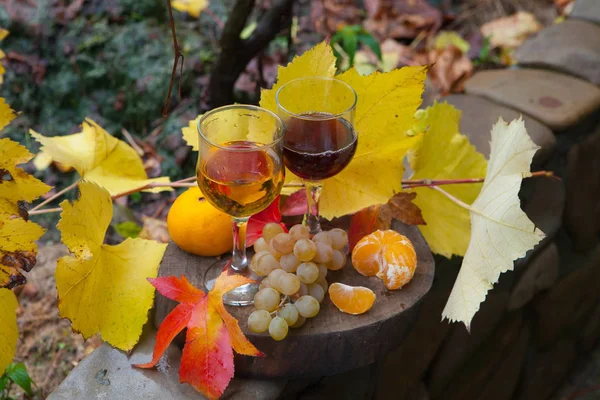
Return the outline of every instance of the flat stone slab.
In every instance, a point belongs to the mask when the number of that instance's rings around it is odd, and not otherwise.
[[[54,400],[93,399],[116,400],[136,399],[153,400],[198,400],[207,399],[188,384],[180,384],[178,375],[181,352],[176,346],[171,345],[159,363],[159,369],[142,369],[131,367],[136,363],[145,363],[151,361],[156,332],[148,323],[138,344],[130,355],[104,344],[94,351],[79,364],[46,400]],[[287,381],[281,380],[264,381],[233,378],[222,398],[237,400],[262,399],[268,400],[277,399],[282,393]]]
[[[502,117],[505,121],[509,122],[522,116],[528,133],[534,142],[541,147],[535,155],[533,162],[533,166],[540,166],[544,164],[552,154],[556,145],[556,138],[550,129],[535,119],[510,108],[503,106],[497,104],[479,96],[457,94],[444,97],[441,101],[446,101],[459,109],[462,113],[460,124],[460,132],[468,137],[472,144],[487,158],[489,158],[490,149],[491,131],[492,126]]]
[[[505,70],[491,70],[479,72],[466,82],[465,88],[467,93],[485,97],[495,102],[520,111],[535,118],[555,131],[563,130],[576,123],[600,107],[600,89],[592,84],[577,78],[551,71],[536,69],[507,69]]]
[[[568,18],[573,18],[582,19],[594,22],[600,24],[600,5],[598,0],[576,0],[575,4]]]
[[[588,80],[596,85],[600,84],[600,26],[592,23],[578,20],[567,20],[541,31],[534,37],[526,41],[516,52],[516,59],[520,64],[543,67],[565,72]],[[600,3],[596,2],[596,9],[600,8]]]

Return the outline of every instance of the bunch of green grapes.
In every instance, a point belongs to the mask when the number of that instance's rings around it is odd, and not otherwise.
[[[254,244],[255,253],[249,266],[256,274],[263,277],[258,291],[254,298],[255,311],[248,316],[248,327],[252,332],[259,333],[267,331],[274,340],[282,340],[287,336],[289,328],[299,328],[305,323],[306,319],[314,317],[318,314],[328,288],[326,277],[328,270],[339,270],[346,265],[348,246],[348,237],[345,231],[337,228],[319,233],[310,238],[309,228],[299,224],[293,226],[287,234],[279,224],[269,223],[263,228],[262,235]]]

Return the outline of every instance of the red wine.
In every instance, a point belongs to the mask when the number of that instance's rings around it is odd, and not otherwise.
[[[285,166],[296,175],[306,180],[322,180],[336,175],[348,165],[355,153],[357,145],[357,136],[352,126],[347,120],[339,118],[332,118],[332,114],[322,113],[307,113],[302,115],[308,118],[292,118],[286,124],[286,130],[283,140],[283,155]]]

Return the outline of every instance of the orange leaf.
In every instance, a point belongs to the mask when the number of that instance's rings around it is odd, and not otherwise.
[[[230,337],[233,348],[237,353],[252,356],[264,356],[244,335],[236,319],[228,313],[222,302],[222,296],[226,293],[234,288],[253,282],[251,279],[238,275],[233,274],[227,275],[225,271],[217,279],[214,286],[209,295],[211,303],[215,308],[224,322]]]
[[[414,192],[401,192],[394,195],[388,202],[385,207],[389,207],[392,217],[405,223],[411,225],[425,225],[426,223],[423,218],[420,208],[416,204],[412,203],[417,194]]]
[[[253,356],[262,356],[261,352],[246,338],[240,328],[237,320],[227,312],[222,302],[222,296],[230,290],[253,281],[240,275],[229,274],[226,268],[218,278],[208,295],[195,287],[184,277],[163,277],[149,280],[162,295],[181,303],[169,313],[158,329],[152,360],[148,363],[133,365],[140,368],[151,368],[156,364],[177,334],[187,327],[186,342],[183,351],[179,373],[181,382],[187,382],[211,400],[221,396],[234,374],[233,350],[241,354]]]
[[[181,383],[188,383],[210,399],[216,399],[221,396],[234,374],[233,350],[227,330],[217,312],[210,303],[209,298],[205,297],[198,303],[194,309],[189,323],[179,371]]]

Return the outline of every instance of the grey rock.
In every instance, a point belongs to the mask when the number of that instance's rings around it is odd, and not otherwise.
[[[600,107],[600,88],[586,81],[556,72],[537,69],[508,69],[504,70],[491,70],[478,72],[465,84],[466,93],[485,97],[495,102],[518,110],[535,118],[555,131],[563,130],[582,121],[586,117]]]
[[[528,133],[534,142],[541,147],[534,156],[533,165],[535,167],[543,165],[553,153],[556,143],[556,139],[550,129],[535,119],[510,108],[503,106],[497,104],[479,96],[465,95],[450,95],[441,99],[440,101],[446,101],[461,110],[462,114],[460,124],[460,132],[468,137],[471,143],[487,158],[489,158],[490,149],[491,131],[492,126],[498,121],[500,117],[509,122],[522,116]]]
[[[167,349],[158,369],[144,369],[134,368],[132,364],[149,362],[152,356],[156,331],[147,325],[140,341],[130,355],[116,349],[107,344],[102,345],[83,360],[49,396],[48,400],[102,399],[109,400],[141,399],[146,400],[181,400],[204,399],[206,398],[189,385],[180,383],[178,374],[181,352],[173,344]],[[241,400],[262,399],[276,399],[281,393],[286,381],[271,380],[267,381],[238,379],[233,378],[223,396],[229,399]]]
[[[568,18],[582,19],[594,22],[600,24],[600,3],[596,0],[576,0],[573,8]]]
[[[600,34],[600,26],[588,22],[577,20],[567,20],[562,23],[557,24],[543,30],[536,36],[526,41],[516,52],[516,59],[522,65],[537,66],[556,70],[577,76],[596,84],[600,84]]]

